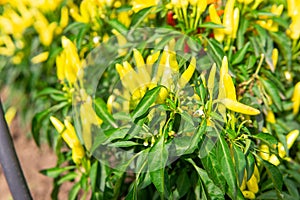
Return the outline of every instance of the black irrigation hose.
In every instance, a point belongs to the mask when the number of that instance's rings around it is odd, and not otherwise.
[[[0,100],[0,163],[4,172],[7,182],[14,200],[31,200],[32,198],[29,190],[18,159],[15,150],[9,130],[6,122],[4,116],[4,114],[2,106],[1,99]]]

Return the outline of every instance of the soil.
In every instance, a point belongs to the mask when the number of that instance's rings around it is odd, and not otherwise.
[[[18,113],[15,118],[9,127],[18,158],[28,185],[32,196],[34,200],[46,200],[51,199],[52,185],[53,179],[44,175],[40,173],[41,170],[53,167],[55,166],[57,158],[53,151],[47,144],[42,144],[39,148],[31,138],[25,135],[29,131],[23,131],[29,128],[20,127]],[[0,164],[0,200],[8,200],[13,199],[8,186]],[[67,199],[68,192],[70,188],[71,184],[64,184],[59,193],[59,199]],[[0,98],[5,101],[5,95],[1,92]]]
[[[30,190],[34,199],[52,199],[50,198],[52,187],[52,178],[47,177],[38,172],[41,170],[55,166],[56,161],[56,157],[52,150],[45,144],[38,148],[34,142],[34,141],[26,137],[26,134],[21,131],[17,124],[17,120],[14,120],[10,126],[10,130],[18,157]],[[0,189],[1,199],[12,199],[11,195],[2,170],[0,172]]]

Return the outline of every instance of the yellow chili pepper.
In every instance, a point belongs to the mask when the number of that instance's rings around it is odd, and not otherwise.
[[[226,94],[224,82],[224,77],[228,72],[228,63],[227,58],[225,55],[222,61],[222,65],[220,69],[220,75],[219,86],[219,90],[218,99],[220,100],[225,98],[226,96]],[[225,121],[226,121],[226,109],[225,105],[219,104],[218,106],[218,110],[222,116]]]
[[[225,85],[224,84],[224,77],[226,73],[227,75],[228,71],[228,63],[227,58],[225,55],[222,61],[222,65],[220,69],[220,73],[219,90],[218,99],[222,99],[226,97]]]
[[[254,193],[257,193],[259,191],[258,184],[257,180],[254,174],[253,174],[249,180],[248,180],[246,184],[248,189]]]
[[[299,130],[292,130],[286,137],[287,145],[288,149],[290,149],[296,140],[299,135]],[[279,142],[277,147],[279,156],[286,159],[285,156],[286,156],[286,152],[284,147],[282,143]],[[268,161],[276,166],[278,166],[280,164],[280,160],[278,158],[275,154],[273,154],[269,157]]]
[[[55,117],[51,116],[50,119],[51,122],[57,131],[61,134],[62,132],[65,128],[64,124]]]
[[[259,153],[260,157],[264,160],[267,160],[268,161],[270,157],[270,153],[268,145],[264,144],[260,145],[260,149],[259,147],[260,151]]]
[[[57,56],[56,59],[57,72],[57,76],[60,81],[64,81],[65,78],[70,84],[72,84],[77,80],[77,76],[82,68],[82,64],[79,58],[76,47],[75,47],[74,43],[64,36],[62,38],[62,42],[63,50],[60,55]]]
[[[134,53],[134,57],[136,64],[138,72],[138,76],[139,76],[143,83],[141,84],[149,83],[151,79],[146,69],[145,61],[144,60],[141,54],[138,50],[134,49],[133,51]]]
[[[284,6],[285,5],[281,4],[278,6],[274,4],[271,9],[271,13],[275,14],[274,15],[279,17],[282,13],[284,8]],[[272,31],[277,32],[278,30],[278,24],[272,20],[272,24],[271,29]]]
[[[225,88],[225,94],[226,98],[230,99],[234,101],[237,101],[236,96],[236,92],[234,84],[232,79],[230,75],[228,73],[224,75],[223,80]]]
[[[221,22],[221,20],[217,12],[214,4],[211,4],[209,7],[209,12],[210,18],[212,22],[217,24],[219,25],[223,24]],[[222,42],[224,39],[224,32],[222,28],[217,28],[213,30],[215,39],[220,42]]]
[[[166,99],[169,94],[169,92],[165,87],[161,87],[159,94],[156,101],[159,105],[160,104],[164,103]]]
[[[223,56],[225,57],[222,59],[222,64],[220,70],[220,83],[221,81],[223,85],[223,81],[224,75],[228,73],[228,61],[227,56]]]
[[[219,111],[222,115],[224,119],[226,117],[225,110],[224,106],[228,109],[237,112],[244,114],[252,115],[256,115],[260,113],[260,111],[256,109],[246,105],[238,102],[236,99],[236,93],[234,85],[231,77],[228,73],[228,65],[227,58],[226,55],[223,59],[222,64],[220,71],[219,93],[218,98],[218,99],[223,105],[219,105],[218,108]]]
[[[137,49],[133,49],[134,57],[136,64],[137,67],[140,67],[145,65],[145,62],[141,54]]]
[[[197,28],[200,18],[201,15],[205,10],[207,6],[207,0],[200,0],[202,1],[198,1],[197,4],[197,8],[196,17],[194,25],[194,28]]]
[[[121,79],[126,75],[126,72],[121,64],[117,63],[116,65],[116,69]]]
[[[281,163],[280,162],[278,158],[275,154],[272,154],[269,159],[268,161],[274,165],[277,166]]]
[[[78,143],[80,144],[80,140],[79,142],[77,135],[75,131],[75,129],[71,123],[67,120],[64,120],[64,125],[65,123],[66,130],[61,133],[62,137],[64,140],[72,150],[74,146],[74,145]]]
[[[277,149],[278,147],[278,153],[281,158],[284,158],[286,154],[285,148],[284,148],[283,144],[279,142],[278,145]]]
[[[246,189],[246,182],[247,182],[246,178],[247,180],[246,173],[243,178],[242,185],[241,183],[240,190],[243,191]]]
[[[57,77],[59,81],[63,82],[65,78],[65,71],[64,66],[65,68],[64,64],[65,60],[65,55],[63,54],[61,54],[57,56],[56,59]]]
[[[153,53],[147,57],[146,62],[147,65],[152,65],[158,60],[160,53],[158,50],[157,52]]]
[[[260,174],[257,166],[255,163],[254,168],[254,175],[256,178],[258,183],[259,181],[260,183]]]
[[[226,108],[235,112],[236,112],[249,115],[256,115],[260,114],[260,111],[256,109],[246,105],[233,100],[231,99],[225,98],[219,101],[226,107]]]
[[[296,9],[296,0],[287,0],[287,6],[288,12],[288,16],[290,16],[290,17],[296,14],[295,11],[296,11],[295,7]]]
[[[8,125],[9,127],[11,123],[15,116],[17,111],[15,107],[9,107],[5,114],[5,119]]]
[[[169,67],[175,72],[178,72],[179,70],[178,61],[177,63],[176,57],[176,53],[173,51],[168,51],[167,58],[169,63]]]
[[[16,47],[10,36],[6,35],[2,35],[4,36],[0,36],[0,46],[1,44],[0,51],[0,55],[9,56],[13,56],[15,52],[16,48]],[[2,29],[1,25],[1,21],[0,22],[0,26]],[[3,44],[4,46],[1,45]],[[1,20],[1,17],[0,19]]]
[[[62,6],[61,13],[60,22],[59,24],[61,28],[63,28],[67,26],[68,24],[69,18],[69,14],[68,9],[65,5],[63,8]]]
[[[293,81],[293,76],[291,72],[287,70],[285,71],[284,72],[284,76],[286,80],[290,83]]]
[[[243,196],[247,199],[255,199],[255,194],[251,191],[242,191]]]
[[[253,0],[244,0],[244,4],[247,5],[253,2]]]
[[[74,163],[79,164],[81,163],[81,161],[85,154],[85,152],[76,134],[75,130],[73,126],[68,120],[64,120],[64,124],[59,120],[56,118],[52,116],[51,115],[50,120],[51,122],[56,129],[61,135],[64,140],[67,144],[72,150],[72,158],[74,162]]]
[[[133,7],[132,5],[132,8],[134,12],[138,12],[143,9],[149,7],[153,6],[157,6],[159,2],[158,0],[140,1],[142,0],[133,0],[132,3]]]
[[[277,48],[274,48],[272,51],[272,57],[273,69],[271,66],[271,71],[274,72],[276,68],[278,60],[278,55],[279,53]]]
[[[272,110],[268,110],[266,118],[266,121],[272,123],[272,124],[276,123],[276,119],[274,114]]]
[[[254,10],[264,1],[262,0],[255,0],[254,4],[252,5],[251,9]]]
[[[233,20],[234,22],[233,16],[235,0],[228,0],[226,3],[224,11],[223,22],[224,28],[225,26],[224,31],[224,33],[228,35],[231,35],[232,34],[233,26]]]
[[[300,82],[298,82],[295,86],[292,98],[293,106],[293,114],[296,115],[298,114],[300,106]]]
[[[287,136],[286,135],[287,145],[288,149],[290,149],[298,137],[299,135],[299,130],[294,130],[290,132],[289,132]]]
[[[92,125],[97,126],[98,126],[103,123],[102,122],[102,121],[98,116],[94,110],[92,106],[92,100],[90,96],[88,96],[86,100],[80,107],[80,114],[82,129],[82,134],[85,145],[89,151],[92,145],[92,133],[91,131]]]
[[[215,83],[214,85],[215,80],[216,68],[216,63],[214,63],[211,69],[209,76],[207,85],[209,92],[210,98],[212,99],[213,97],[213,93],[214,87]]]
[[[44,51],[46,52],[43,52],[32,58],[31,61],[34,65],[35,64],[43,62],[47,60],[49,55],[49,51]]]
[[[300,32],[299,28],[300,24],[300,2],[297,0],[288,0],[287,2],[288,10],[288,14],[291,18],[291,23],[288,30],[286,32],[288,36],[294,40],[297,40],[300,36]]]
[[[72,151],[72,160],[73,160],[76,165],[77,163],[77,165],[81,163],[82,158],[85,156],[85,152],[82,145],[80,143],[76,143],[73,148]]]
[[[127,43],[127,39],[121,34],[116,30],[114,29],[113,28],[112,32],[116,37],[120,48],[118,50],[119,55],[122,56],[126,55],[127,53],[127,48],[124,48],[125,44]]]
[[[239,25],[240,13],[239,8],[235,8],[233,14],[233,26],[231,38],[235,39],[237,34],[238,26]]]
[[[192,58],[188,67],[181,76],[179,80],[179,86],[182,87],[183,87],[188,83],[192,76],[196,68],[196,61],[195,57],[192,57]]]
[[[122,82],[122,85],[126,88],[133,94],[137,88],[137,87],[142,85],[142,80],[139,80],[138,76],[135,70],[133,70],[132,66],[126,61],[122,63],[124,64],[122,65],[121,65],[117,63],[116,65],[116,69],[119,74],[120,77]]]

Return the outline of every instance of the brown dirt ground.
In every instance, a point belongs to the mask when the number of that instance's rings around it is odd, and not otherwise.
[[[18,114],[9,127],[17,154],[32,196],[34,200],[46,200],[51,199],[52,183],[53,179],[49,177],[43,175],[38,171],[45,169],[50,168],[55,166],[57,158],[52,149],[46,144],[42,144],[41,147],[37,147],[34,141],[27,136],[28,131],[23,131],[27,128],[21,127],[20,126]],[[12,199],[12,197],[0,164],[0,200],[8,200]],[[62,187],[59,193],[59,199],[67,199],[68,192],[70,188],[71,184],[65,183]],[[5,102],[5,96],[2,91],[0,94],[0,98]]]
[[[39,173],[40,170],[48,168],[55,166],[56,161],[56,157],[51,149],[46,145],[42,145],[39,149],[36,145],[33,140],[26,137],[25,133],[22,133],[20,128],[18,128],[16,119],[14,120],[10,126],[10,130],[13,140],[16,151],[25,177],[28,183],[28,185],[34,199],[50,199],[50,196],[52,188],[52,179],[43,175]],[[0,172],[0,186],[1,199],[12,199],[11,195],[2,170]]]

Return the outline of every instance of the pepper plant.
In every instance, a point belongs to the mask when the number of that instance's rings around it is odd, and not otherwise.
[[[57,200],[60,187],[66,182],[72,182],[73,186],[69,193],[69,199],[271,199],[299,199],[300,145],[299,141],[300,119],[299,111],[300,103],[300,68],[299,51],[300,2],[293,0],[268,1],[254,0],[152,0],[148,1],[128,0],[86,0],[80,1],[62,0],[49,5],[48,0],[38,5],[30,1],[1,1],[0,33],[1,57],[1,80],[29,91],[38,110],[32,120],[32,136],[38,145],[46,139],[56,152],[58,159],[56,166],[41,172],[53,178],[52,198]],[[10,71],[14,75],[13,80],[7,75]],[[40,82],[44,77],[47,82]],[[35,66],[41,67],[36,71]]]

